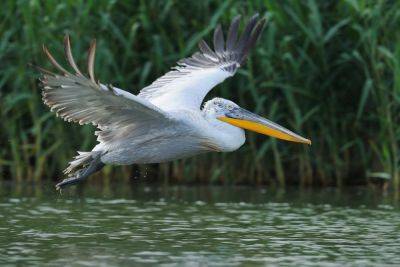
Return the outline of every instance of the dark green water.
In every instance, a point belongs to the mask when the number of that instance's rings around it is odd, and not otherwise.
[[[398,203],[391,195],[384,196],[382,192],[355,188],[344,191],[326,189],[301,191],[297,190],[277,191],[266,188],[210,187],[144,187],[116,186],[109,189],[88,187],[84,190],[71,190],[60,195],[53,191],[52,186],[36,187],[11,187],[2,185],[0,192],[0,265],[103,266],[161,265],[168,266],[205,266],[209,265],[230,266],[288,265],[299,266],[316,265],[337,266],[348,265],[353,266],[400,265],[400,211]]]

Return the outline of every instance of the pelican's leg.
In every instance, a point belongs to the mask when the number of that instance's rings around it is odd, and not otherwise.
[[[84,180],[92,174],[100,170],[105,164],[103,163],[99,160],[93,160],[89,165],[89,166],[80,170],[75,173],[73,177],[70,177],[63,180],[60,183],[56,184],[56,190],[60,190],[66,186],[76,184]]]
[[[77,172],[76,173],[74,176],[64,179],[60,182],[56,184],[56,190],[60,190],[65,187],[65,186],[70,185],[76,184],[86,179],[88,177],[83,175],[82,176],[82,171],[87,170],[85,169]]]

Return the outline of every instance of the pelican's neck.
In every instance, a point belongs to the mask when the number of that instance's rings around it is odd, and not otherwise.
[[[234,126],[222,121],[218,120],[215,115],[211,113],[206,110],[203,110],[203,115],[208,124],[211,129],[209,132],[210,136],[209,135],[210,140],[218,146],[221,152],[228,152],[236,150],[244,144],[245,140],[245,134],[244,130],[238,127]]]

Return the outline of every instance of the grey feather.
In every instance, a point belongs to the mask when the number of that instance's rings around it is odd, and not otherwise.
[[[226,46],[226,50],[228,51],[233,50],[237,40],[238,36],[238,32],[239,24],[241,16],[239,15],[233,19],[228,32]]]
[[[249,40],[252,32],[257,22],[258,14],[256,14],[252,16],[246,26],[244,31],[239,39],[239,40],[235,48],[235,50],[242,51]]]
[[[70,73],[60,65],[58,63],[51,54],[48,50],[46,46],[43,45],[43,50],[46,55],[51,63],[55,67],[65,75],[71,75],[71,73]]]
[[[70,40],[69,35],[66,35],[64,39],[64,48],[66,56],[67,59],[70,65],[75,71],[77,75],[83,76],[79,69],[78,68],[73,57],[71,50]]]
[[[100,140],[103,135],[107,137],[107,141],[115,141],[115,137],[121,134],[117,128],[123,126],[133,134],[135,128],[143,126],[143,123],[158,123],[159,120],[166,121],[170,121],[169,116],[158,108],[147,101],[122,90],[96,83],[94,79],[94,70],[95,42],[92,42],[89,52],[88,61],[88,70],[90,79],[78,73],[79,69],[73,60],[68,36],[65,39],[65,53],[68,62],[77,73],[76,75],[69,72],[59,64],[44,46],[44,51],[51,62],[63,75],[54,74],[43,69],[38,68],[42,73],[41,82],[43,102],[47,105],[60,117],[67,121],[75,122],[81,124],[93,124],[101,130],[98,134]]]
[[[200,50],[203,54],[205,56],[210,57],[216,60],[218,59],[218,58],[215,53],[208,45],[204,40],[201,40],[198,45]]]
[[[217,55],[221,57],[222,55],[223,57],[224,47],[224,38],[222,30],[221,25],[218,25],[214,32],[214,38],[213,42],[214,44],[214,49]]]
[[[253,30],[250,37],[246,43],[242,51],[242,54],[240,59],[239,62],[243,63],[246,59],[248,55],[250,49],[255,45],[261,34],[265,25],[266,21],[267,20],[263,19],[259,21]]]

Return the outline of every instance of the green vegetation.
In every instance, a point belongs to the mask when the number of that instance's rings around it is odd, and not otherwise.
[[[268,18],[269,22],[251,58],[235,77],[218,86],[207,98],[218,95],[232,100],[313,140],[311,147],[283,142],[250,133],[246,145],[235,153],[206,155],[157,166],[140,166],[108,167],[100,174],[106,183],[117,177],[129,179],[141,173],[142,180],[214,183],[264,183],[312,185],[329,185],[364,184],[372,180],[387,179],[395,188],[400,189],[400,5],[398,1],[266,1],[61,1],[24,1],[4,0],[0,12],[0,170],[2,179],[14,179],[18,181],[39,181],[45,179],[59,179],[62,171],[76,150],[89,150],[95,143],[92,127],[69,124],[55,117],[42,103],[35,72],[26,65],[30,62],[50,68],[40,48],[45,42],[59,60],[63,54],[62,40],[65,33],[71,34],[73,50],[79,65],[85,63],[86,51],[92,38],[96,38],[98,43],[95,70],[99,79],[135,93],[171,68],[177,60],[194,52],[199,39],[211,40],[214,27],[220,22],[226,28],[237,13],[248,17],[257,11]]]

